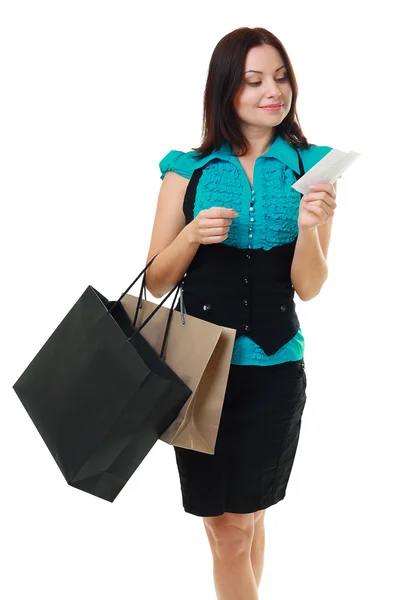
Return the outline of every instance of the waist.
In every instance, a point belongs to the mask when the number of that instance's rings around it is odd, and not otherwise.
[[[267,251],[260,249],[243,249],[215,244],[201,246],[190,264],[183,279],[184,289],[199,293],[202,288],[216,288],[220,294],[224,294],[224,290],[229,289],[230,294],[237,288],[249,285],[256,287],[258,294],[269,290],[271,294],[284,292],[288,293],[293,289],[290,274],[294,250],[293,243],[283,246],[275,247]]]

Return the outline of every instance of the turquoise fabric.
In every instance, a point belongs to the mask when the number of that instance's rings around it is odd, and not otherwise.
[[[227,142],[202,159],[196,151],[185,152],[178,150],[170,150],[159,163],[162,180],[169,169],[189,179],[192,175],[194,169],[207,164],[198,183],[193,213],[194,219],[201,210],[215,206],[222,206],[235,209],[240,215],[233,219],[228,238],[220,243],[241,248],[262,248],[266,251],[277,245],[284,245],[294,240],[298,233],[298,213],[301,194],[290,186],[297,180],[293,171],[299,172],[297,152],[283,137],[278,135],[269,149],[255,160],[252,189],[243,168]],[[235,341],[231,364],[265,366],[290,361],[300,360],[304,354],[304,338],[300,327],[295,336],[273,355],[268,355],[254,342],[248,336],[241,336]],[[308,149],[298,149],[306,172],[328,153],[332,148],[328,146],[313,146]]]

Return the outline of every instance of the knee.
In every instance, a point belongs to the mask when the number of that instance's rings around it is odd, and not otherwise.
[[[242,554],[250,552],[254,533],[254,519],[253,514],[246,514],[224,513],[223,515],[215,517],[205,517],[203,518],[210,542],[213,553],[221,558],[230,559]]]

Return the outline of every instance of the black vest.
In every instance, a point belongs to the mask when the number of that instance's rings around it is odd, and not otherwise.
[[[183,300],[187,314],[194,316],[213,323],[236,329],[236,339],[242,335],[246,335],[262,348],[267,355],[272,355],[295,335],[300,325],[295,309],[294,290],[291,282],[290,273],[297,237],[291,243],[274,247],[267,251],[263,249],[243,249],[219,243],[205,245],[201,244],[188,269],[182,282]],[[199,180],[206,165],[194,170],[187,187],[183,205],[186,224],[193,220],[193,212],[196,190]],[[296,148],[298,157],[300,174],[294,173],[297,180],[304,174],[304,167],[299,153]],[[179,300],[174,310],[180,310]]]

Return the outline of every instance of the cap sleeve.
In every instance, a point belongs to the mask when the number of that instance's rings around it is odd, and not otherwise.
[[[159,164],[161,174],[160,178],[163,179],[167,171],[172,170],[189,179],[191,178],[195,165],[195,160],[193,157],[193,152],[185,152],[177,150],[171,150],[163,157]]]

